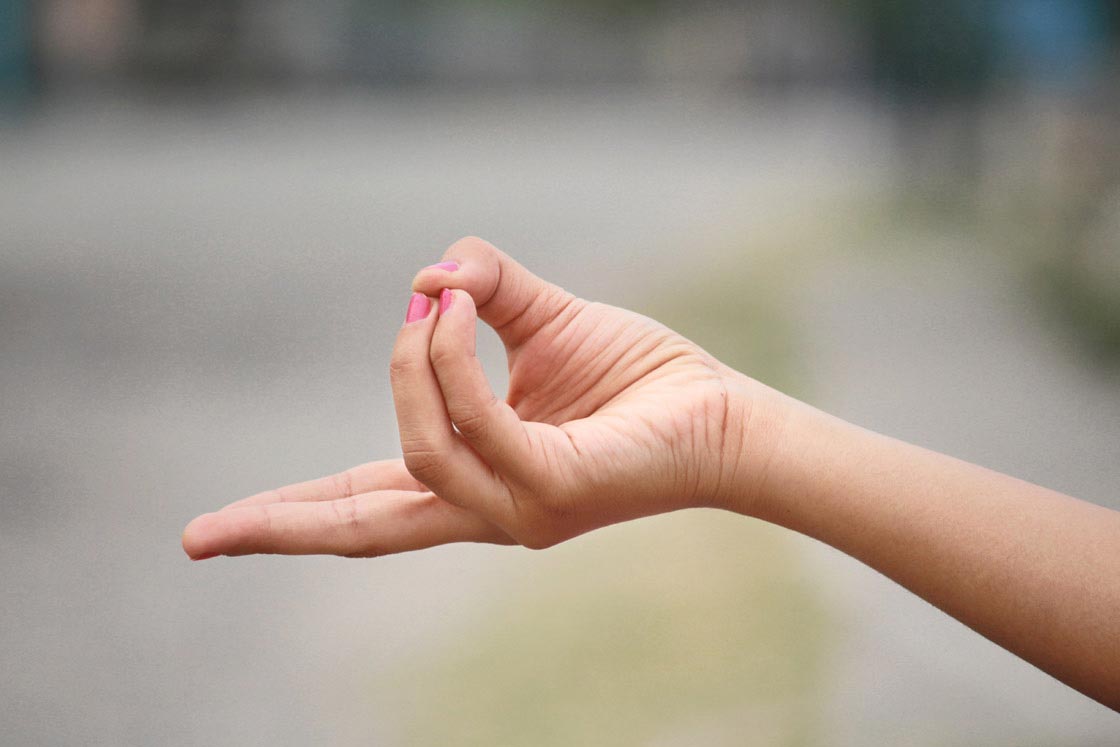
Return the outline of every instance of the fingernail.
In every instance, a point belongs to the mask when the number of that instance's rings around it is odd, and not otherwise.
[[[441,315],[447,312],[451,307],[453,299],[453,295],[450,289],[445,289],[441,290],[440,298],[439,311]]]
[[[459,269],[459,264],[454,261],[446,261],[434,264],[428,266],[422,269],[437,269],[449,272],[453,272]]]
[[[195,557],[191,558],[192,561],[200,561],[212,558],[217,556],[217,553],[211,553],[209,554],[205,554]]]
[[[427,296],[422,293],[415,293],[411,296],[406,315],[406,323],[410,323],[425,318],[428,314],[430,310],[430,301]]]

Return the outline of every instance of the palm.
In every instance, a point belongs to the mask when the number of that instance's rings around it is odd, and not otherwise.
[[[595,500],[586,491],[610,492],[612,501],[640,505],[639,513],[650,513],[675,500],[694,502],[699,485],[699,468],[709,457],[706,433],[697,433],[697,426],[711,422],[725,402],[717,362],[692,343],[646,317],[611,306],[573,299],[518,345],[508,347],[511,376],[507,401],[537,437],[534,458],[544,466],[567,462],[566,481],[586,484],[559,486],[579,501]],[[691,454],[681,452],[682,443],[705,447]],[[610,520],[619,520],[635,509],[632,505]],[[539,429],[535,423],[558,427]],[[599,516],[595,524],[609,517]]]
[[[576,299],[522,343],[507,347],[510,369],[510,385],[507,400],[523,420],[557,425],[591,415],[612,398],[622,393],[630,383],[629,370],[634,364],[624,360],[626,347],[638,341],[642,335],[636,320],[622,319],[580,299]]]
[[[510,385],[507,400],[523,420],[558,425],[594,414],[607,403],[625,394],[641,389],[644,379],[686,346],[693,349],[689,343],[662,326],[642,316],[614,307],[573,299],[563,310],[531,334],[526,340],[507,346],[510,370]]]

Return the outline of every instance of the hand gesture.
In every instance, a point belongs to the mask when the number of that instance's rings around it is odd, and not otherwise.
[[[750,462],[765,463],[769,440],[780,422],[781,396],[723,365],[693,343],[650,319],[613,306],[586,301],[544,281],[483,240],[468,237],[450,247],[441,262],[419,271],[413,282],[414,292],[393,352],[390,371],[403,458],[366,464],[332,476],[255,495],[193,521],[183,535],[184,548],[194,558],[255,553],[330,553],[351,556],[374,556],[461,541],[505,543],[540,549],[607,524],[686,507],[721,505],[753,483]],[[478,317],[497,331],[509,356],[510,386],[505,400],[494,395],[474,350]]]

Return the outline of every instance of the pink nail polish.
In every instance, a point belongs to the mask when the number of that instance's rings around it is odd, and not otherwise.
[[[446,261],[427,266],[423,269],[437,269],[452,272],[459,270],[459,264],[454,261]]]
[[[444,289],[441,291],[440,298],[439,311],[441,315],[446,313],[451,307],[454,297],[450,289]]]
[[[430,310],[430,301],[427,296],[422,293],[415,293],[411,296],[406,315],[406,323],[410,323],[425,318],[428,314]]]

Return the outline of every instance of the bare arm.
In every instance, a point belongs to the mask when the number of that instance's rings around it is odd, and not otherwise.
[[[441,263],[420,270],[393,355],[391,373],[403,458],[362,465],[330,477],[263,493],[194,519],[183,534],[183,547],[192,558],[259,553],[376,556],[454,542],[486,542],[543,548],[606,525],[681,508],[712,505],[770,521],[824,541],[885,574],[1017,655],[1114,709],[1120,709],[1120,514],[841,422],[726,367],[693,343],[652,320],[612,306],[586,301],[540,279],[487,243],[470,237],[450,246]],[[510,390],[503,400],[492,393],[474,349],[477,318],[498,330],[510,363]]]
[[[875,568],[983,635],[1073,687],[1114,709],[1120,709],[1120,513],[853,426],[798,403],[793,406],[761,491],[731,507],[819,539]]]

